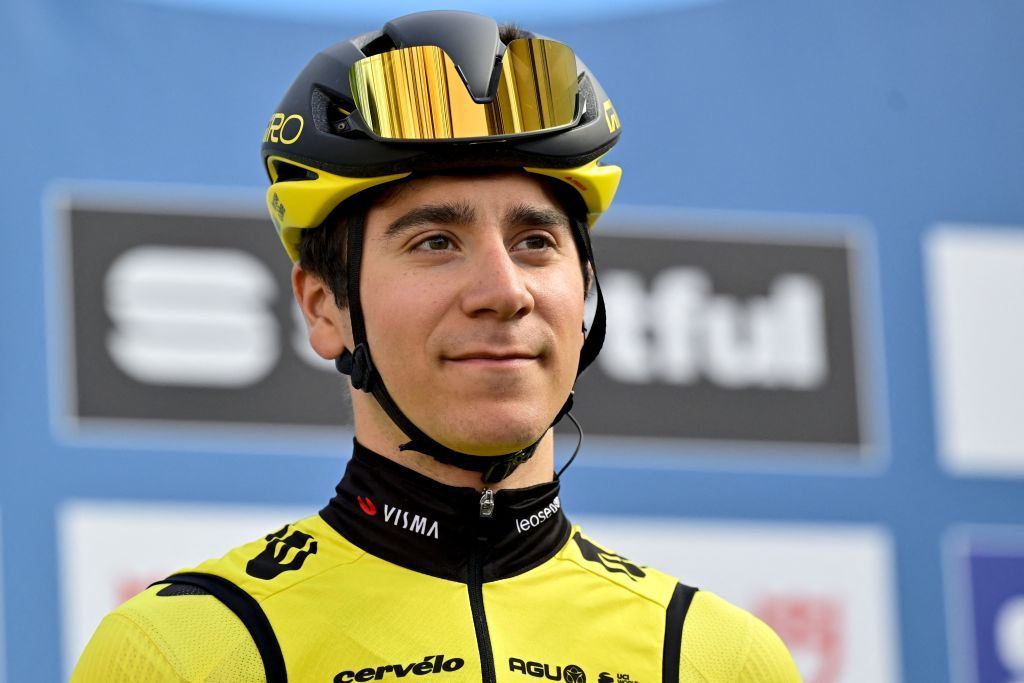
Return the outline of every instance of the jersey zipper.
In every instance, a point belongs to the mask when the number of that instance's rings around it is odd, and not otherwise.
[[[483,582],[483,558],[489,533],[490,524],[494,511],[494,492],[490,489],[485,489],[480,500],[480,515],[477,527],[478,533],[469,557],[468,593],[479,653],[483,683],[497,683],[492,650],[484,607],[482,586]]]
[[[489,519],[493,517],[494,509],[495,505],[494,500],[494,492],[490,489],[485,489],[482,493],[480,501],[480,518],[485,519]]]

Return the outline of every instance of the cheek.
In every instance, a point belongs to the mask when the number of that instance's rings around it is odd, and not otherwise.
[[[394,372],[414,372],[423,357],[423,350],[428,343],[445,306],[441,293],[420,274],[414,278],[398,273],[384,281],[366,278],[362,298],[368,338],[377,363]]]
[[[566,355],[572,355],[578,351],[583,340],[582,329],[585,311],[584,298],[582,282],[570,280],[560,280],[558,284],[548,289],[543,295],[546,311],[546,315],[561,343],[567,350]]]

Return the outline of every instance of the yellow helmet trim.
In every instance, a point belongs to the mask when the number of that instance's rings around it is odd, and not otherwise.
[[[621,168],[614,165],[600,165],[598,159],[579,167],[566,169],[555,169],[528,167],[524,168],[525,171],[558,179],[571,185],[580,195],[584,201],[588,212],[587,219],[588,224],[591,229],[599,217],[610,207],[621,178]]]
[[[293,262],[298,261],[298,250],[302,230],[319,227],[331,212],[343,201],[366,189],[407,177],[411,172],[364,178],[340,176],[281,157],[271,156],[267,161],[272,180],[266,196],[267,206],[282,244]],[[610,207],[621,177],[621,168],[613,165],[599,165],[598,159],[580,167],[565,169],[554,169],[526,167],[525,171],[554,178],[570,184],[581,196],[586,205],[588,225],[592,228],[599,216]],[[308,180],[296,180],[278,181],[276,161],[305,169],[315,177]]]
[[[298,250],[302,230],[319,227],[331,212],[343,201],[366,189],[409,176],[410,172],[366,178],[357,178],[340,176],[287,159],[272,156],[267,160],[273,182],[266,194],[267,206],[282,243],[293,263],[298,260]],[[277,181],[277,173],[275,164],[276,160],[305,169],[317,177],[313,180]]]

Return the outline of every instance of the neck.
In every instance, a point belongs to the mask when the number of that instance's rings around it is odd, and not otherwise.
[[[533,456],[502,481],[490,484],[483,483],[481,473],[442,463],[424,454],[413,451],[400,451],[399,445],[409,440],[388,418],[383,421],[363,418],[357,409],[355,417],[355,435],[360,444],[385,458],[433,480],[450,486],[497,490],[524,488],[552,481],[554,477],[554,447],[553,430],[549,430],[541,440]]]
[[[321,517],[345,538],[371,555],[412,570],[455,581],[491,581],[519,574],[550,559],[568,542],[572,528],[562,511],[557,480],[535,486],[487,492],[445,485],[374,453],[357,441],[336,495],[321,512]],[[484,501],[490,502],[486,515]]]

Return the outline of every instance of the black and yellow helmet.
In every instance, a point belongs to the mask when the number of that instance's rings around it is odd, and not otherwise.
[[[471,167],[516,168],[562,180],[578,192],[585,205],[590,226],[610,205],[622,173],[617,166],[601,165],[598,160],[616,143],[621,129],[614,107],[593,75],[565,44],[523,31],[505,45],[492,18],[464,12],[435,11],[412,14],[388,22],[383,29],[340,42],[317,54],[294,81],[267,125],[260,152],[272,184],[267,193],[268,208],[283,244],[294,262],[302,229],[318,227],[342,201],[366,189],[418,173]]]
[[[565,44],[517,29],[503,30],[489,17],[457,11],[434,11],[408,15],[389,22],[382,29],[336,44],[315,56],[291,86],[265,129],[261,152],[271,184],[266,197],[273,222],[292,261],[298,260],[302,230],[320,227],[344,201],[365,190],[412,175],[461,169],[518,169],[562,181],[582,200],[573,210],[574,236],[583,258],[593,267],[598,311],[582,348],[578,374],[594,360],[603,343],[605,313],[589,238],[589,228],[610,205],[622,173],[618,167],[598,162],[619,139],[620,126],[616,111],[593,75]],[[399,448],[425,453],[444,463],[482,472],[485,483],[501,480],[532,455],[548,427],[528,447],[502,455],[484,455],[455,451],[416,427],[393,400],[373,362],[367,339],[359,294],[363,217],[356,211],[346,220],[348,247],[348,302],[355,347],[336,360],[338,370],[349,376],[354,387],[372,394],[388,415],[410,440]],[[552,424],[568,413],[572,405],[571,392]]]

